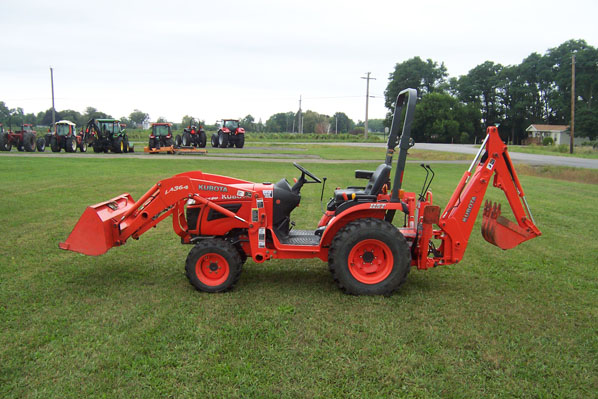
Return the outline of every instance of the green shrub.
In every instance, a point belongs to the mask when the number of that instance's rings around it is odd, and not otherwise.
[[[543,138],[542,143],[544,146],[553,145],[554,143],[554,139],[553,141],[552,137],[545,137],[546,138]]]

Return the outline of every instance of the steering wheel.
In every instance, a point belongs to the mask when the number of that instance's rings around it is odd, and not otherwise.
[[[300,165],[294,162],[293,161],[293,165],[302,172],[302,174],[309,176],[313,181],[306,181],[306,183],[322,183],[322,180],[314,175],[310,172]]]

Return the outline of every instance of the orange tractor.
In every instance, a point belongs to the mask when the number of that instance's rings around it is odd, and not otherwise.
[[[411,268],[424,269],[461,262],[487,187],[493,185],[505,193],[515,218],[515,223],[502,216],[500,206],[486,202],[483,212],[482,235],[489,242],[503,249],[510,249],[541,234],[534,222],[522,188],[505,145],[500,138],[496,127],[488,127],[486,138],[471,165],[462,178],[444,210],[433,204],[428,175],[420,194],[401,190],[408,148],[413,147],[410,132],[418,93],[413,89],[406,89],[398,95],[384,162],[373,171],[356,171],[356,177],[367,180],[364,186],[336,190],[317,226],[310,230],[292,230],[291,213],[299,205],[303,184],[322,183],[321,179],[296,163],[300,175],[292,186],[285,178],[275,183],[259,183],[197,171],[182,173],[158,182],[136,202],[129,194],[123,194],[104,202],[88,207],[66,241],[60,244],[60,248],[90,255],[101,255],[114,246],[123,245],[130,238],[136,239],[170,215],[174,230],[181,238],[181,242],[192,246],[186,261],[186,276],[196,289],[209,292],[221,292],[231,289],[239,278],[243,263],[249,258],[259,263],[272,259],[318,258],[328,263],[334,280],[345,293],[360,295],[391,294],[403,284]],[[404,213],[404,223],[400,228],[392,224],[396,212]],[[391,186],[391,170],[397,144],[398,155]],[[400,137],[401,112],[405,110]]]

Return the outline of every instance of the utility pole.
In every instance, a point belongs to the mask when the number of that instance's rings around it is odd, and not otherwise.
[[[570,133],[570,154],[573,154],[574,140],[574,130],[575,108],[575,53],[572,56],[572,72],[571,95],[571,110]]]
[[[54,93],[53,74],[53,69],[54,68],[50,67],[51,76],[51,80],[52,98],[52,126],[55,126],[55,112]]]
[[[298,133],[301,134],[303,133],[303,121],[301,105],[302,101],[302,96],[300,95],[299,103],[298,120]]]
[[[367,72],[367,76],[365,77],[361,77],[361,79],[365,79],[367,80],[366,91],[366,109],[365,113],[364,134],[364,138],[367,139],[368,135],[368,115],[369,95],[369,81],[372,80],[377,80],[374,78],[370,77],[371,72]]]

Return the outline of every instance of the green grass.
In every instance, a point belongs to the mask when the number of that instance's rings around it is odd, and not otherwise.
[[[57,243],[65,239],[86,206],[128,191],[136,198],[158,180],[183,171],[196,169],[258,181],[273,181],[298,175],[293,165],[196,159],[166,160],[162,159],[40,158],[0,157],[0,233],[3,239],[0,256],[0,398],[161,397],[251,397],[460,398],[464,397],[589,398],[598,393],[598,218],[595,207],[598,185],[561,181],[534,176],[519,176],[543,236],[505,252],[483,241],[477,225],[462,263],[423,272],[413,270],[403,288],[391,298],[344,296],[335,286],[325,263],[315,260],[284,260],[256,264],[249,260],[234,291],[218,295],[197,293],[184,277],[184,260],[190,247],[180,245],[168,220],[139,239],[95,258],[58,250]],[[353,169],[372,167],[370,163],[356,164],[310,164],[307,168],[319,176],[328,176],[327,196],[334,186],[351,185]],[[464,165],[437,165],[433,188],[435,201],[443,207],[464,170]],[[319,217],[319,185],[305,185],[301,207],[294,212],[299,228],[314,227]],[[404,188],[418,192],[425,173],[416,165],[407,165]],[[506,203],[501,193],[492,191],[488,197]]]
[[[593,148],[592,146],[575,146],[573,154],[568,153],[570,148],[568,145],[556,145],[542,146],[538,145],[520,146],[512,145],[508,147],[510,152],[518,152],[545,155],[551,155],[571,157],[598,159],[598,150]]]

